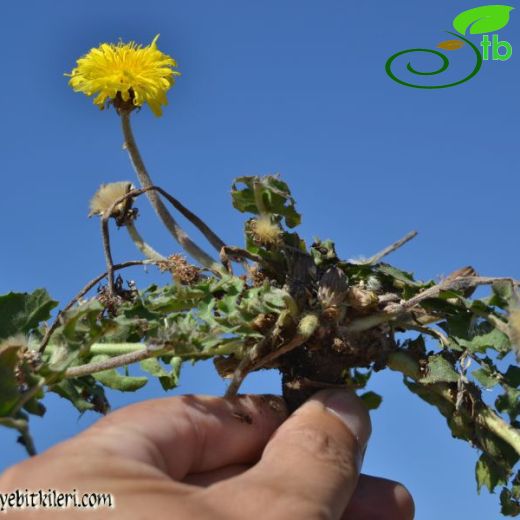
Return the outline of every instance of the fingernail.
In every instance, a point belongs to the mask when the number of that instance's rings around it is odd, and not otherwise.
[[[331,412],[341,419],[357,440],[362,454],[364,454],[369,439],[371,434],[371,424],[369,415],[365,406],[359,397],[351,390],[328,389],[317,392],[311,399],[319,401]]]

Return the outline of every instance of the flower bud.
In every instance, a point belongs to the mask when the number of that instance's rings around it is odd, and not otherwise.
[[[360,287],[351,287],[348,292],[347,297],[347,303],[352,307],[357,310],[366,310],[372,308],[378,304],[378,297],[375,292],[359,288]]]
[[[257,219],[253,220],[251,223],[251,227],[253,234],[253,239],[258,243],[264,245],[271,245],[279,243],[282,231],[279,226],[271,221],[271,217],[267,215],[262,215]]]
[[[318,317],[314,314],[306,314],[300,321],[298,325],[298,334],[306,338],[311,337],[316,330],[319,324]]]
[[[346,276],[344,272],[339,267],[330,267],[323,275],[320,280],[317,296],[320,302],[324,308],[340,305],[344,301],[348,288]]]

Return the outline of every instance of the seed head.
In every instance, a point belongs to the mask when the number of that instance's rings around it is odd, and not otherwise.
[[[106,210],[110,208],[112,204],[133,189],[132,183],[127,181],[121,181],[102,185],[101,185],[90,201],[90,211],[88,216],[98,215],[102,216]],[[127,199],[115,206],[111,216],[116,217],[114,218],[122,217],[124,212],[128,210],[131,205],[131,200],[129,204]]]

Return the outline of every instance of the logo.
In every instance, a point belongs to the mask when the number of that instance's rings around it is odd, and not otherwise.
[[[436,56],[441,59],[441,65],[433,71],[424,71],[418,70],[412,66],[411,62],[407,63],[406,68],[410,74],[425,77],[438,75],[447,70],[450,64],[448,57],[442,52],[437,50],[424,48],[414,48],[395,53],[387,60],[385,68],[388,75],[391,79],[405,86],[423,89],[438,89],[456,86],[472,79],[480,70],[484,61],[506,61],[510,59],[513,51],[512,46],[508,41],[501,41],[497,32],[508,24],[513,7],[504,5],[486,5],[467,10],[457,15],[453,21],[453,27],[457,32],[445,31],[455,38],[442,41],[436,47],[445,51],[455,51],[467,46],[471,49],[471,54],[475,62],[472,71],[462,79],[445,84],[435,85],[416,84],[398,78],[393,71],[394,62],[403,55],[415,53],[426,53]],[[476,45],[465,35],[482,35],[481,41]]]

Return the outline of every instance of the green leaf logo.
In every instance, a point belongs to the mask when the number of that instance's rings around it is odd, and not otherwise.
[[[467,10],[459,14],[453,21],[453,26],[460,34],[465,35],[469,27],[470,34],[481,34],[494,32],[504,27],[508,24],[510,17],[510,11],[515,8],[511,6],[501,5],[487,5]]]

